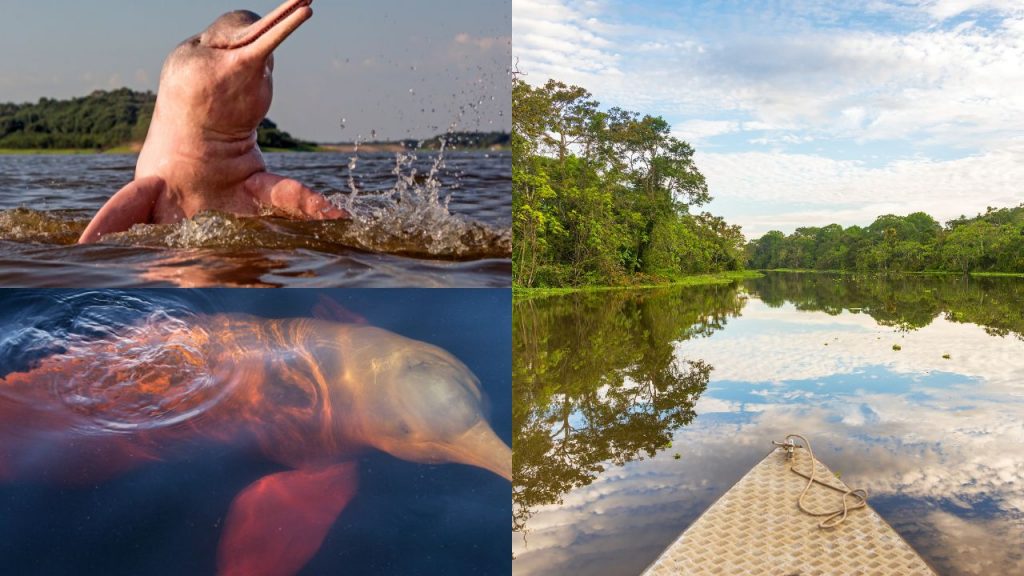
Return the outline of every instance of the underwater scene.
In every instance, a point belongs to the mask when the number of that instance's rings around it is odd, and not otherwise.
[[[208,290],[0,290],[0,574],[38,575],[183,574],[508,574],[510,561],[502,543],[511,480],[511,294],[502,290],[332,290],[248,291]]]

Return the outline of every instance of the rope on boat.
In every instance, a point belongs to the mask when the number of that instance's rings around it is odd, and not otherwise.
[[[796,434],[788,434],[784,442],[773,441],[773,445],[783,447],[787,452],[787,459],[791,460],[790,471],[808,480],[798,499],[798,507],[804,513],[814,517],[826,517],[817,525],[822,529],[828,529],[835,528],[846,519],[850,511],[866,506],[868,495],[866,489],[858,489],[840,488],[815,478],[817,463],[808,440],[803,436]],[[815,483],[842,494],[842,508],[831,511],[819,512],[813,511],[806,507],[804,500],[809,490]],[[794,455],[797,448],[806,449],[810,459],[810,474],[805,474],[795,469],[795,462]],[[794,438],[803,441],[803,446],[795,443]]]

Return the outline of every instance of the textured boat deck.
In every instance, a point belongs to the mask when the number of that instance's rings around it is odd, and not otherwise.
[[[832,529],[819,529],[818,524],[824,518],[811,516],[798,510],[797,500],[807,481],[790,470],[784,449],[778,448],[753,468],[680,536],[643,574],[651,576],[684,575],[738,575],[767,574],[783,576],[842,575],[915,575],[934,576],[933,572],[914,550],[869,506],[850,511],[846,521]],[[806,507],[815,511],[830,511],[842,506],[842,494],[814,484],[804,500]],[[845,491],[847,487],[819,462],[815,477]],[[794,469],[809,474],[810,459],[804,449],[797,449]]]

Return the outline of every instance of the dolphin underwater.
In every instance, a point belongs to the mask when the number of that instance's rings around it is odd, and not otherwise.
[[[253,481],[232,500],[218,547],[217,572],[220,576],[286,576],[296,574],[316,554],[331,526],[357,492],[357,456],[374,449],[416,463],[459,463],[482,468],[511,481],[512,452],[482,416],[483,396],[477,379],[465,365],[443,349],[347,318],[321,303],[319,318],[268,319],[236,314],[199,315],[186,321],[157,315],[113,337],[65,342],[63,351],[43,358],[26,371],[9,373],[0,380],[0,481],[55,480],[88,484],[151,461],[187,455],[190,447],[210,443],[242,446],[286,468]]]
[[[151,124],[137,163],[134,180],[111,197],[95,216],[79,239],[79,243],[93,243],[110,233],[123,232],[140,223],[171,224],[211,209],[241,216],[254,216],[268,212],[293,218],[318,220],[347,218],[351,215],[300,183],[268,172],[257,142],[257,129],[269,111],[273,96],[274,50],[312,16],[311,0],[289,0],[263,18],[247,10],[225,13],[203,32],[184,41],[172,51],[164,64]]]

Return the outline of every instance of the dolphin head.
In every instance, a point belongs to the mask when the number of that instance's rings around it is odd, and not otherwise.
[[[273,96],[273,51],[312,15],[311,0],[289,0],[263,18],[250,11],[235,11],[223,15],[201,33],[186,40],[173,51],[165,64],[161,77],[160,92],[173,93],[172,100],[185,105],[177,114],[194,113],[204,124],[199,127],[206,131],[231,136],[249,136],[269,112]]]
[[[346,380],[359,383],[353,394],[358,409],[353,411],[357,416],[356,432],[365,443],[402,459],[423,463],[455,462],[480,467],[511,480],[511,450],[496,435],[483,415],[484,400],[476,376],[461,362],[445,350],[427,343],[410,339],[376,328],[362,327],[354,338],[362,351],[359,358],[345,362]]]

